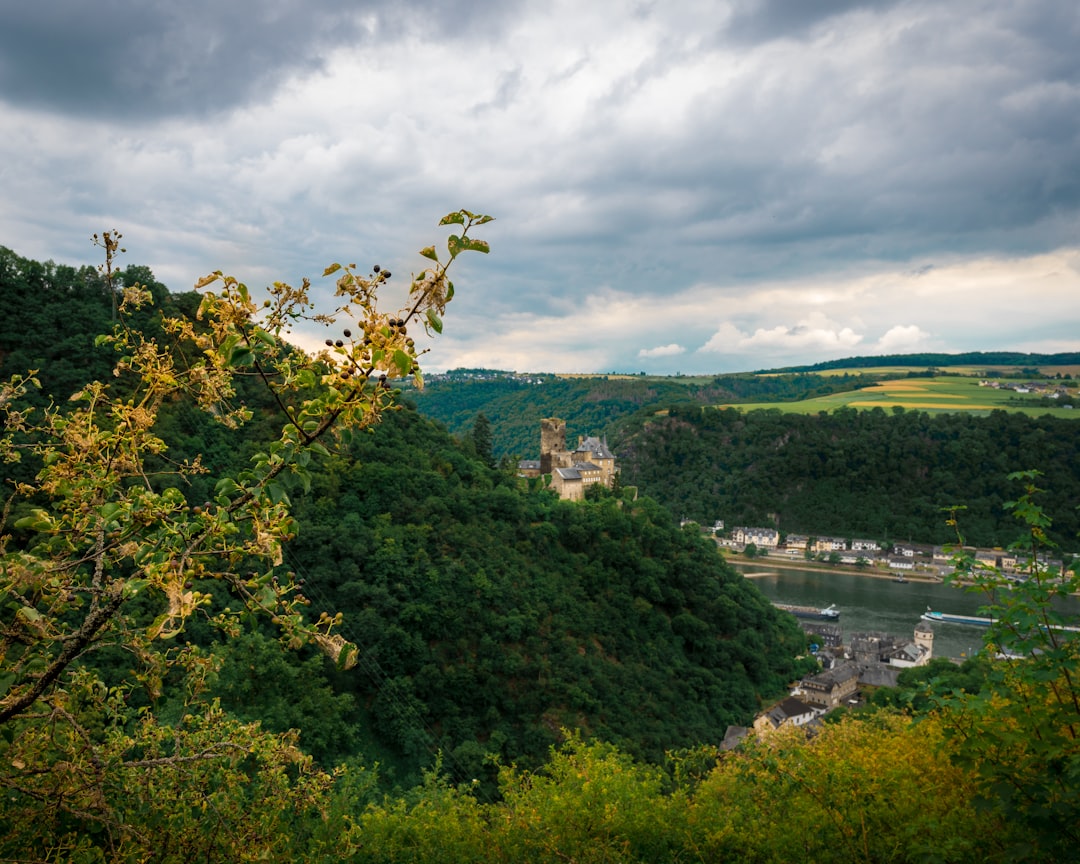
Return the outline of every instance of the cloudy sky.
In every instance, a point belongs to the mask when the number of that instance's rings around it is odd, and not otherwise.
[[[444,334],[425,361],[429,370],[474,366],[533,371],[700,373],[761,369],[856,355],[934,350],[1080,351],[1080,5],[1062,0],[736,0],[639,2],[538,0],[97,0],[0,1],[0,243],[29,258],[97,264],[89,235],[113,227],[124,232],[128,263],[146,264],[173,290],[187,290],[201,274],[220,268],[253,286],[317,275],[333,260],[419,271],[418,249],[446,236],[437,219],[461,207],[497,217],[479,233],[493,253],[461,258]]]

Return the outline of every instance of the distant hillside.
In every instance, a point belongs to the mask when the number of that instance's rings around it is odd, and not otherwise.
[[[1080,354],[1021,354],[1013,352],[975,352],[963,354],[916,354],[850,358],[805,367],[711,376],[561,376],[545,373],[519,373],[480,369],[459,370],[432,377],[424,391],[406,394],[422,413],[442,423],[453,434],[466,440],[479,413],[490,423],[492,452],[496,458],[538,458],[540,419],[553,416],[565,419],[570,442],[584,435],[604,435],[615,450],[643,419],[678,406],[756,405],[789,405],[799,413],[830,411],[848,404],[890,405],[888,391],[865,400],[857,391],[867,391],[883,380],[935,376],[932,370],[968,366],[986,370],[987,375],[1038,377],[1038,366],[1080,366]],[[998,408],[1036,414],[1052,411],[1061,405],[1032,397],[1025,400],[981,399],[965,408],[965,399],[944,399],[945,410],[986,412]],[[895,399],[892,404],[917,407],[910,399]]]
[[[999,351],[995,352],[971,352],[951,354],[943,353],[926,353],[860,356],[822,362],[816,364],[761,371],[778,372],[816,372],[828,370],[885,367],[930,367],[975,366],[1025,367],[1034,368],[1045,366],[1066,366],[1080,364],[1080,353],[1040,354]]]
[[[648,419],[637,432],[622,440],[619,454],[625,484],[634,484],[678,513],[708,525],[721,518],[729,524],[774,525],[784,532],[862,536],[887,541],[955,542],[955,531],[946,524],[945,507],[964,506],[960,527],[969,543],[1005,546],[1018,538],[1018,527],[1004,505],[1017,491],[1005,480],[1009,473],[1036,468],[1044,474],[1045,503],[1054,520],[1052,539],[1074,551],[1080,523],[1075,505],[1080,498],[1080,456],[1075,421],[995,410],[985,417],[962,413],[932,415],[919,411],[841,408],[831,413],[807,415],[770,410],[703,409],[690,406]]]
[[[747,373],[702,378],[627,376],[593,376],[565,377],[546,374],[523,374],[486,370],[456,370],[451,374],[433,377],[422,392],[410,391],[407,395],[420,412],[444,424],[450,432],[460,437],[467,437],[478,414],[483,413],[491,425],[493,450],[495,457],[539,458],[539,421],[546,417],[560,417],[567,422],[568,441],[575,442],[580,435],[605,435],[614,447],[622,439],[624,426],[634,420],[682,404],[707,405],[745,402],[764,399],[778,401],[805,399],[872,385],[879,379],[875,376],[794,374],[764,376]]]

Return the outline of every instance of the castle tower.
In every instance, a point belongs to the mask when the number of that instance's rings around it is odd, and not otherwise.
[[[932,628],[928,622],[921,620],[916,626],[914,632],[914,640],[916,645],[926,648],[928,653],[927,658],[933,658],[933,645],[934,633]]]
[[[566,426],[565,421],[557,418],[546,418],[541,421],[540,474],[550,474],[555,467],[564,467],[566,450]]]

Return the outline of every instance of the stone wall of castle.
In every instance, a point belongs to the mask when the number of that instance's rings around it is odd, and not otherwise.
[[[551,474],[554,468],[570,466],[566,445],[566,424],[564,420],[557,418],[546,418],[541,420],[541,439],[540,470],[541,474]]]

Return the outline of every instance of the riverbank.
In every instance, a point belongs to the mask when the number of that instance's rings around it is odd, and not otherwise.
[[[787,560],[770,557],[760,558],[748,558],[742,555],[724,550],[722,553],[726,561],[741,572],[747,578],[755,578],[772,574],[768,570],[782,570],[786,569],[861,576],[884,580],[897,581],[900,574],[878,570],[868,567],[862,568],[846,565],[831,565],[816,561],[800,560]],[[941,578],[924,574],[903,574],[903,580],[907,582],[919,582],[929,584],[941,584]],[[749,566],[760,566],[768,569],[758,573],[747,573],[740,569]]]

